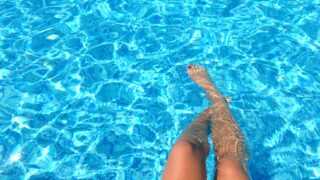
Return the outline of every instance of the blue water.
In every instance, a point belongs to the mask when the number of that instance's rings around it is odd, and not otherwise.
[[[226,0],[216,1],[194,0],[179,1],[156,0],[96,0],[71,1],[61,0],[0,0],[0,179],[138,179],[160,179],[169,150],[184,129],[198,113],[209,105],[202,90],[190,81],[185,70],[187,64],[205,65],[222,94],[232,96],[231,108],[248,141],[250,157],[249,168],[251,179],[320,179],[320,52],[320,0],[290,1],[254,1]],[[212,153],[207,160],[208,180],[213,178],[214,162]]]

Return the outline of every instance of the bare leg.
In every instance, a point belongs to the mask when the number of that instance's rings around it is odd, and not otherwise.
[[[242,133],[233,117],[223,96],[219,92],[215,86],[212,82],[208,74],[203,67],[199,66],[188,66],[188,72],[192,80],[203,88],[207,93],[210,99],[214,104],[214,111],[212,116],[210,120],[211,124],[212,132],[212,141],[213,141],[217,159],[217,180],[221,179],[226,180],[230,179],[235,180],[249,179],[247,174],[245,170],[246,166],[247,157],[245,149],[245,140]]]
[[[205,161],[206,157],[209,153],[210,148],[209,147],[207,136],[207,124],[210,117],[214,109],[211,107],[202,112],[188,127],[177,141],[171,150],[165,170],[163,174],[163,180],[197,180],[206,179],[206,170]]]

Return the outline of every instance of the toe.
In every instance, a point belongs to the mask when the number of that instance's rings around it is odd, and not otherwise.
[[[187,71],[190,75],[191,74],[194,72],[194,66],[193,65],[189,65],[188,67],[187,65]]]
[[[199,66],[195,66],[195,70],[198,71],[200,70],[200,67]]]
[[[192,72],[196,72],[197,70],[197,66],[193,65],[192,66]]]

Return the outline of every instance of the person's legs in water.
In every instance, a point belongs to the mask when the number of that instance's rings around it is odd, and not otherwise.
[[[225,179],[249,179],[245,171],[246,165],[245,141],[238,126],[234,120],[224,98],[220,94],[210,79],[209,74],[205,71],[203,67],[197,66],[188,66],[188,72],[192,80],[203,88],[204,88],[214,105],[206,110],[194,121],[190,125],[183,133],[172,149],[163,175],[163,179],[197,179],[206,179],[205,159],[209,152],[209,146],[207,140],[207,134],[206,127],[207,121],[210,117],[212,132],[213,130],[212,139],[215,145],[215,148],[217,160],[217,169],[216,178],[224,180]]]
[[[226,101],[222,95],[219,92],[210,78],[209,75],[203,67],[197,66],[188,66],[188,72],[192,80],[199,85],[205,90],[208,95],[209,99],[214,103],[213,109],[214,111],[210,119],[211,126],[212,132],[212,140],[214,144],[214,148],[216,153],[217,163],[217,169],[216,178],[219,180],[236,180],[249,179],[245,169],[246,169],[247,156],[245,148],[245,140],[243,135],[239,127],[234,119]]]
[[[170,153],[166,167],[163,174],[163,180],[199,180],[206,179],[206,167],[205,160],[210,150],[207,137],[207,124],[213,111],[212,106],[201,113],[184,131],[181,136],[174,145]]]

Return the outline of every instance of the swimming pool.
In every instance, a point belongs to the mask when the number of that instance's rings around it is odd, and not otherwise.
[[[231,108],[248,141],[250,153],[249,169],[252,179],[320,179],[320,118],[320,60],[320,0],[290,1],[216,1],[194,0],[181,1],[119,0],[104,1],[100,0],[69,1],[63,0],[33,0],[15,1],[0,1],[0,147],[0,179],[160,179],[170,148],[183,130],[199,112],[209,105],[204,92],[189,80],[185,70],[187,64],[197,64],[205,66],[222,93],[232,97]],[[208,180],[213,178],[214,162],[212,153],[207,160]]]

